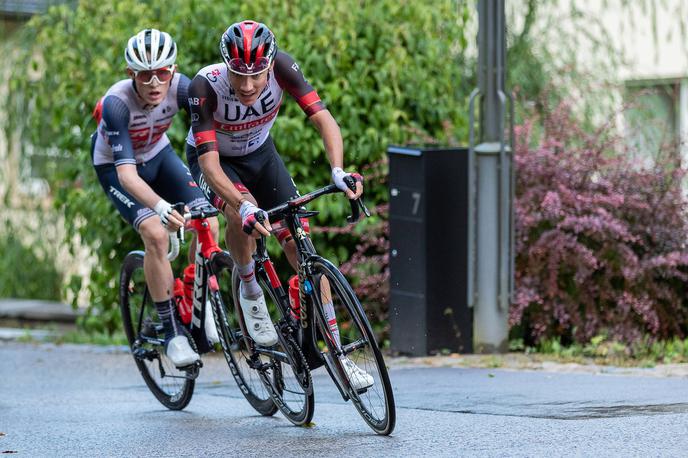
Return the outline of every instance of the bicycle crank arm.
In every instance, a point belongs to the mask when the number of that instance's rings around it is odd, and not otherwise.
[[[286,353],[273,350],[262,347],[255,347],[255,351],[261,355],[265,356],[272,357],[281,362],[289,364],[289,359]]]

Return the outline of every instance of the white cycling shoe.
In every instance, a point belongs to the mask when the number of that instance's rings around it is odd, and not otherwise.
[[[206,304],[204,320],[204,330],[207,338],[211,344],[215,344],[220,342],[218,333],[213,315],[213,313],[210,309],[211,305],[209,301]]]
[[[177,367],[184,367],[192,364],[201,359],[200,356],[192,349],[185,335],[178,335],[167,342],[165,346],[165,354],[172,362]]]
[[[361,369],[352,361],[348,357],[344,356],[340,358],[340,360],[353,389],[357,391],[365,390],[374,384],[374,380],[372,376],[365,371]]]
[[[264,346],[271,346],[277,343],[278,338],[267,309],[264,296],[262,290],[256,299],[247,299],[240,290],[240,303],[247,329],[251,338],[259,345]]]

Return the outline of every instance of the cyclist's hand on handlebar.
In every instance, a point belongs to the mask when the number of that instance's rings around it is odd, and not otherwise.
[[[363,194],[363,176],[354,172],[350,173],[346,172],[340,167],[336,167],[332,169],[332,180],[335,185],[346,194],[349,199],[357,199]]]
[[[185,222],[184,217],[177,212],[172,205],[163,199],[162,199],[155,205],[154,210],[160,218],[163,225],[170,231],[175,231],[184,225]]]
[[[265,236],[269,236],[272,229],[269,222],[267,213],[248,200],[244,200],[239,208],[239,212],[242,222],[242,228],[244,232],[256,238],[259,238],[261,234]]]

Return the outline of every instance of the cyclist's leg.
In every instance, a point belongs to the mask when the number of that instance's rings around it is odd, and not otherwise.
[[[157,177],[153,184],[154,190],[169,202],[184,202],[190,210],[196,209],[210,205],[208,201],[194,180],[188,168],[183,162],[173,151],[170,146],[159,153],[163,155]],[[203,327],[206,338],[213,344],[219,342],[219,337],[209,307],[206,307],[203,319]],[[217,240],[219,225],[216,217],[207,218],[213,238]],[[188,258],[190,265],[195,264],[196,236],[195,233],[189,247]]]
[[[115,166],[110,164],[95,166],[98,178],[102,187],[120,214],[139,234],[142,238],[146,249],[146,255],[144,259],[144,270],[148,286],[153,300],[157,302],[170,298],[166,296],[172,284],[172,278],[171,267],[165,256],[168,242],[166,231],[157,218],[155,212],[139,202],[125,190],[119,181]]]
[[[277,335],[272,324],[265,301],[264,295],[255,277],[254,261],[252,255],[256,248],[255,240],[243,232],[241,218],[237,210],[228,205],[210,189],[200,169],[195,148],[187,144],[186,153],[192,175],[209,201],[224,214],[227,222],[225,233],[225,240],[241,278],[240,291],[240,305],[251,337],[259,344],[268,346],[274,344],[277,340]],[[243,184],[234,167],[234,162],[221,157],[220,163],[224,172],[246,199],[256,204],[255,200]]]
[[[166,257],[168,245],[168,238],[166,229],[161,224],[154,211],[139,202],[125,190],[119,181],[114,164],[102,164],[95,167],[100,184],[122,217],[139,232],[146,248],[146,256],[144,256],[144,276],[165,331],[167,354],[176,366],[182,366],[190,364],[198,359],[198,355],[191,349],[185,336],[180,335],[180,328],[174,317],[174,307],[171,296],[172,284],[172,273],[170,264]],[[141,167],[137,167],[142,178],[146,179],[145,173],[141,172]],[[173,342],[174,337],[181,337]]]

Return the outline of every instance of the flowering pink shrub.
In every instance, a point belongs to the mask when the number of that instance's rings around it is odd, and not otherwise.
[[[600,333],[618,341],[631,342],[646,334],[660,339],[675,336],[684,338],[688,330],[686,283],[688,279],[688,249],[685,244],[688,228],[686,199],[680,190],[685,171],[668,163],[649,170],[638,166],[626,154],[618,152],[621,142],[604,128],[592,134],[585,133],[571,118],[565,105],[554,110],[544,124],[545,128],[539,147],[531,147],[532,123],[517,126],[515,137],[516,197],[515,205],[516,239],[516,290],[509,319],[527,342],[534,343],[544,338],[563,337],[564,341],[586,342]]]

